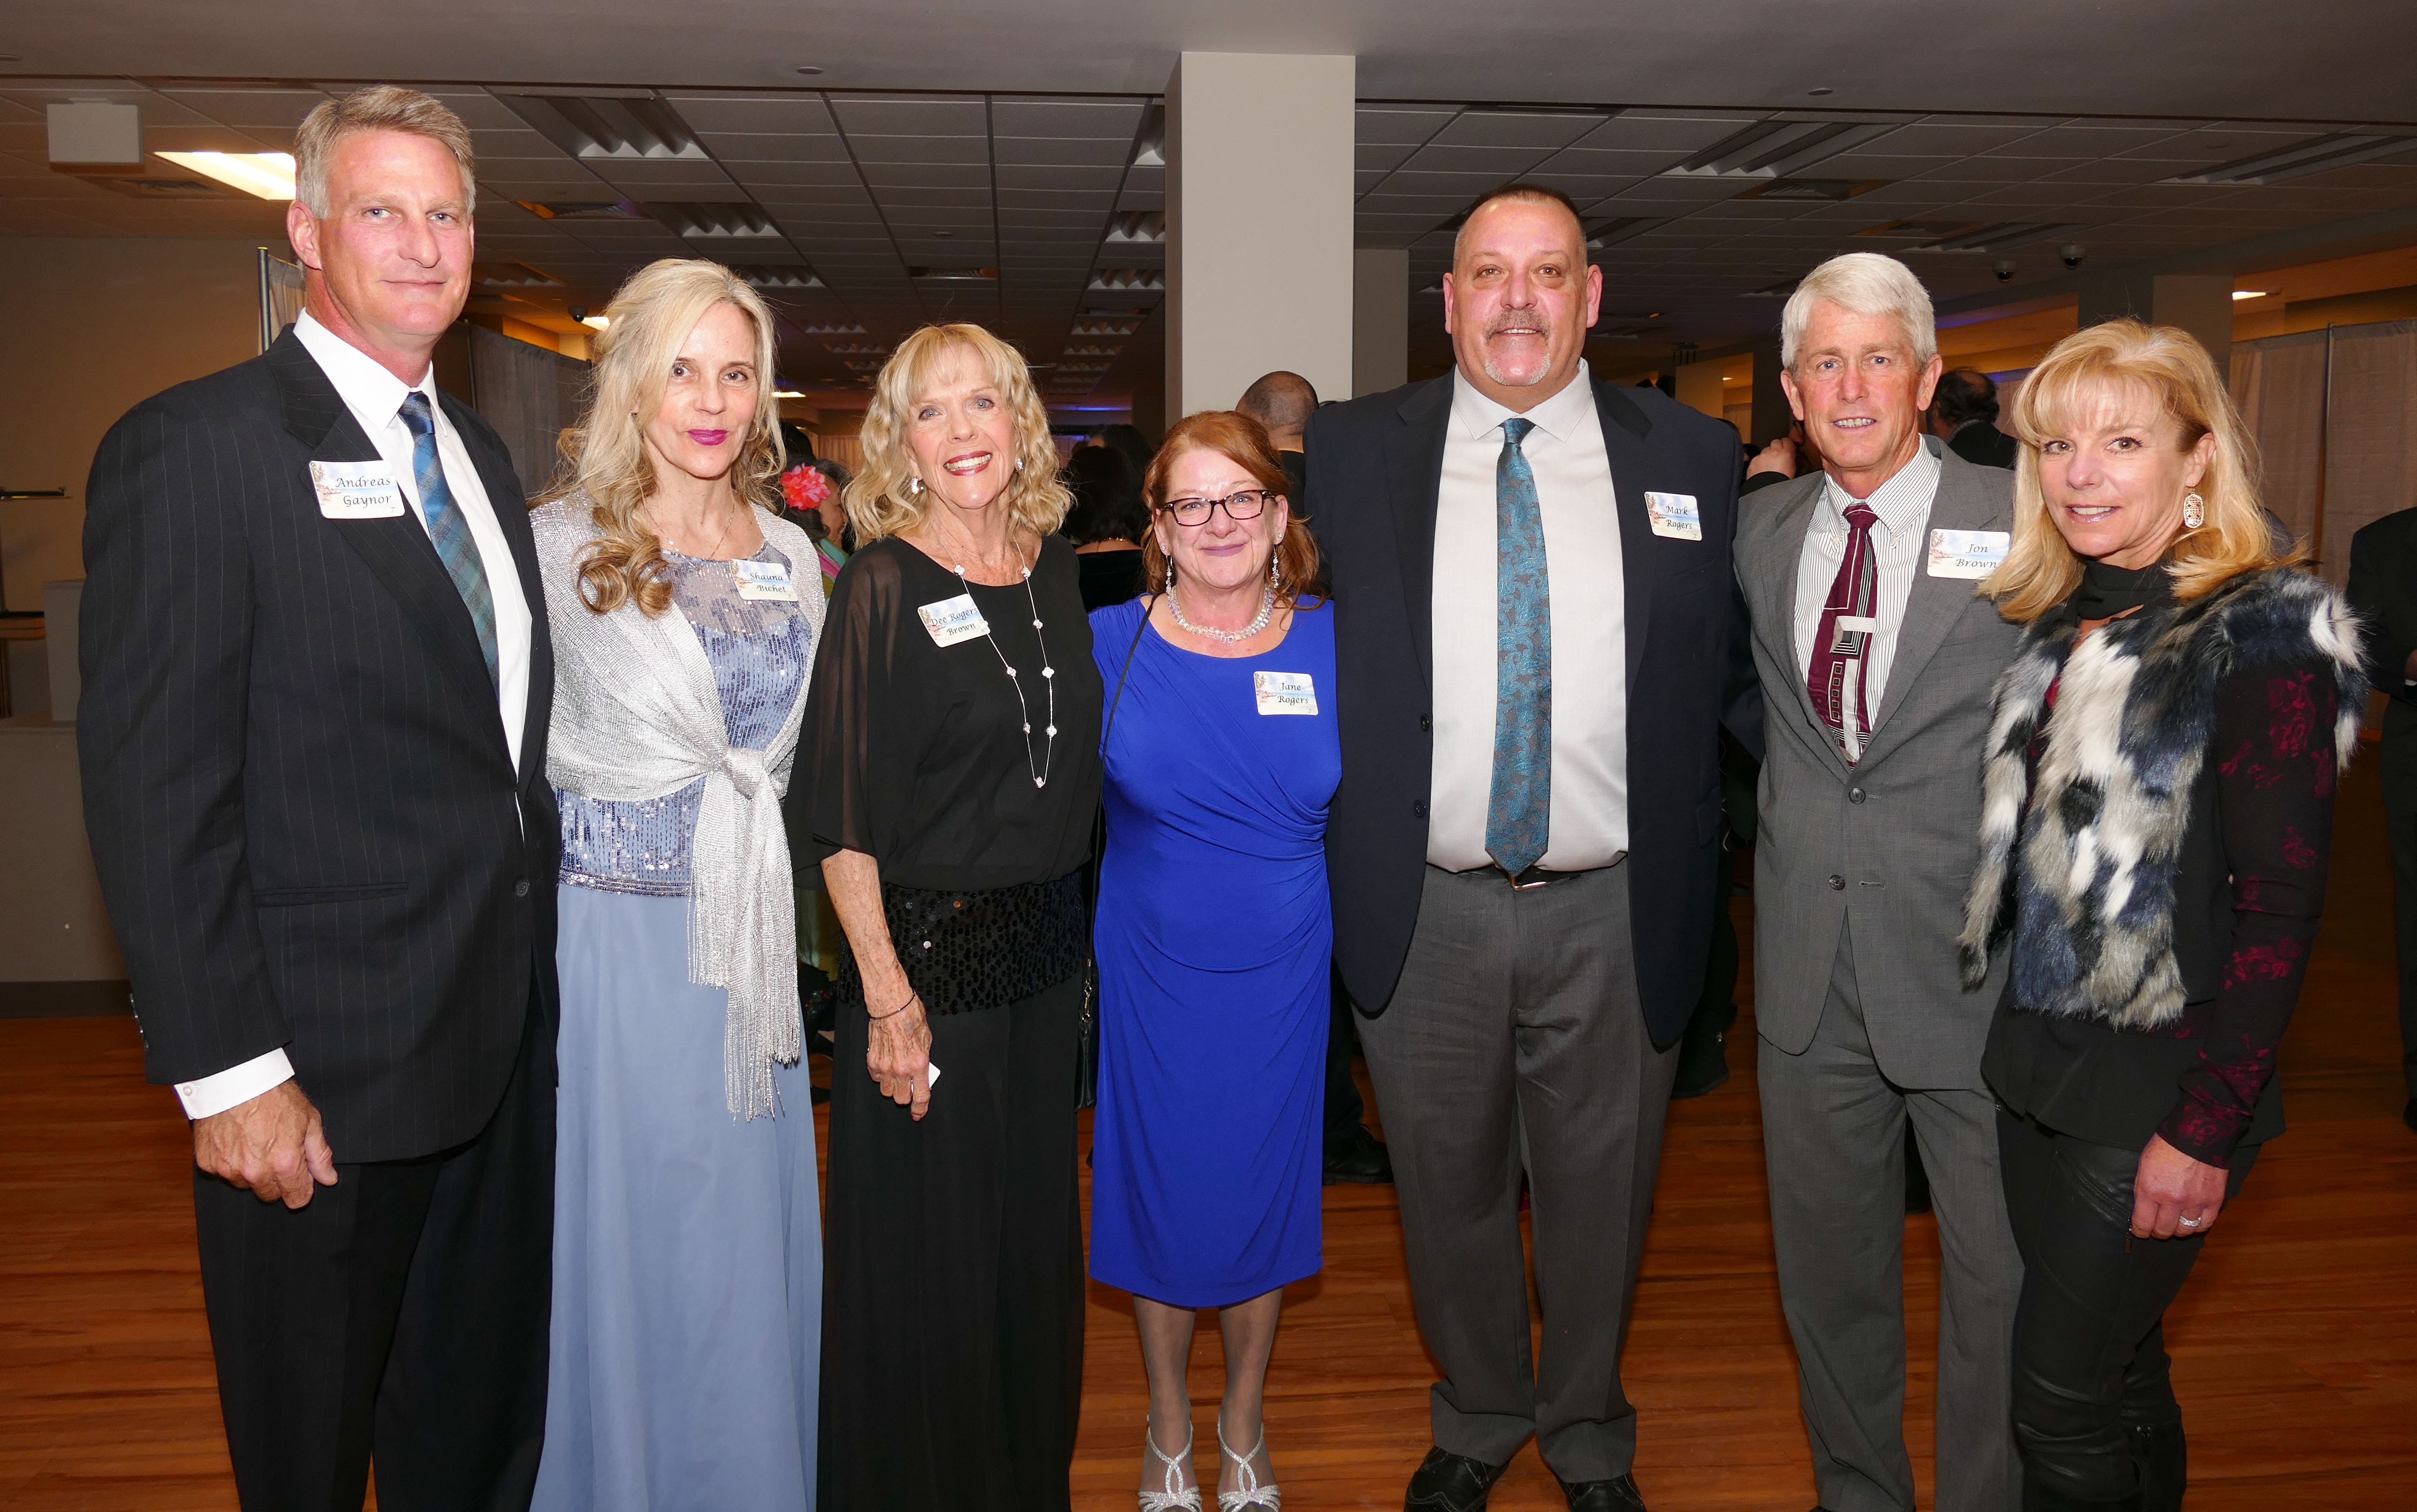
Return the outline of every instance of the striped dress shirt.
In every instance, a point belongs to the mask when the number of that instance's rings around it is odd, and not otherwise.
[[[1828,479],[1809,527],[1799,567],[1795,597],[1794,646],[1800,682],[1808,673],[1814,643],[1827,597],[1841,566],[1849,529],[1843,511],[1855,502],[1868,505],[1877,517],[1870,534],[1878,577],[1873,612],[1877,622],[1863,660],[1863,705],[1875,723],[1878,718],[1913,577],[1925,558],[1925,529],[1941,470],[1938,440],[1924,436],[1913,459],[1862,500],[1856,499],[1832,477]]]

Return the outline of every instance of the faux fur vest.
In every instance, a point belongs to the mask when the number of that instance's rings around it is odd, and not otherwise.
[[[2162,603],[2105,626],[2075,650],[2075,621],[2056,612],[2033,623],[1996,688],[1984,767],[1981,855],[1969,898],[1958,962],[1968,989],[1983,983],[1991,948],[2014,935],[2013,990],[2022,1007],[2056,1015],[2095,1019],[2123,1029],[2146,1029],[2178,1019],[2185,1004],[2183,979],[2173,951],[2176,875],[2197,783],[2209,751],[2218,682],[2240,669],[2310,659],[2329,660],[2337,700],[2335,748],[2346,769],[2365,703],[2357,621],[2341,597],[2318,579],[2288,567],[2246,574],[2189,603]],[[2033,784],[2026,759],[2054,685],[2059,692]]]

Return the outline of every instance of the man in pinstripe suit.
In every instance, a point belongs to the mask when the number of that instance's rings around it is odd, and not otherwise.
[[[430,355],[465,296],[473,252],[470,138],[453,113],[426,96],[381,85],[318,107],[301,129],[289,235],[307,269],[306,313],[261,357],[145,401],[101,443],[87,492],[80,745],[88,831],[128,964],[151,1080],[173,1083],[193,1126],[197,1233],[231,1459],[245,1508],[359,1508],[373,1454],[383,1508],[525,1508],[543,1427],[553,1160],[553,893],[559,833],[544,761],[553,673],[531,533],[507,450],[476,413],[434,391]]]

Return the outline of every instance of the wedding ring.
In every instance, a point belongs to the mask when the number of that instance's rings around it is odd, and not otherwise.
[[[2203,1220],[2199,1218],[2182,1217],[2178,1220],[2182,1227],[2197,1227]]]

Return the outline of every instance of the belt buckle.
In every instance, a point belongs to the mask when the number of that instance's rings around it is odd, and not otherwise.
[[[1528,890],[1548,885],[1554,879],[1548,876],[1533,876],[1539,869],[1532,865],[1521,873],[1513,874],[1497,863],[1496,869],[1503,874],[1513,890]],[[1519,879],[1532,875],[1534,880],[1523,882]]]

